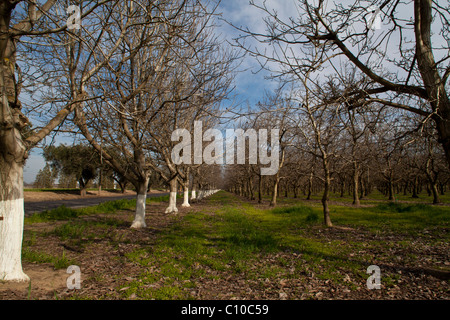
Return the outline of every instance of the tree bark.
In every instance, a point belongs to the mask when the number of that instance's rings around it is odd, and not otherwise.
[[[353,205],[357,207],[361,206],[360,205],[359,192],[359,170],[358,165],[356,161],[353,161]]]
[[[189,200],[189,191],[188,184],[187,182],[184,186],[184,200],[182,206],[183,207],[190,207]]]
[[[440,203],[439,194],[436,182],[431,182],[431,186],[433,197],[433,204],[437,204]]]
[[[417,176],[415,176],[412,188],[413,194],[412,193],[412,198],[419,198],[418,193],[418,180]]]
[[[80,178],[78,181],[79,184],[80,194],[81,197],[86,197],[87,193],[87,183],[82,179],[84,178]]]
[[[306,200],[311,200],[312,191],[313,181],[313,172],[311,171],[308,182],[308,191]]]
[[[248,184],[249,196],[250,200],[255,200],[253,189],[253,183],[252,178],[251,176],[248,180]]]
[[[448,165],[450,168],[450,101],[446,91],[445,84],[438,71],[432,49],[431,37],[432,11],[432,0],[414,0],[414,28],[416,40],[416,55],[418,66],[428,97],[433,109],[436,113],[434,119],[439,136],[439,140],[442,145],[446,155]]]
[[[270,206],[276,206],[277,200],[278,188],[279,180],[278,173],[277,173],[274,184],[272,192],[272,198],[270,204]]]
[[[258,203],[262,203],[262,188],[263,190],[262,176],[263,175],[259,174],[259,179],[258,190],[259,188],[258,193]]]
[[[433,159],[429,158],[426,163],[426,174],[429,181],[430,187],[431,187],[431,191],[433,195],[433,204],[437,204],[440,203],[439,195],[437,187],[437,175],[435,172],[433,176],[433,173],[431,168],[430,167]]]
[[[18,100],[18,91],[14,76],[15,62],[16,55],[15,50],[15,41],[9,35],[9,25],[12,11],[16,3],[9,1],[1,1],[0,6],[0,218],[0,280],[15,281],[28,281],[29,277],[22,271],[21,255],[23,234],[24,218],[23,173],[24,162],[27,157],[27,149],[20,131],[24,124],[23,115],[20,111],[20,104]]]
[[[23,174],[23,162],[17,162],[11,159],[7,159],[2,155],[0,158],[0,190],[1,194],[0,205],[0,217],[3,217],[0,221],[0,280],[13,281],[28,281],[29,277],[23,272],[22,268],[21,257],[24,220]]]
[[[324,174],[325,172],[324,183],[324,190],[322,198],[323,211],[324,215],[324,225],[327,227],[332,227],[333,225],[331,221],[330,215],[329,204],[329,191],[331,183],[331,179],[330,174],[328,160],[325,156],[322,160],[323,160]]]
[[[147,179],[142,179],[138,181],[137,185],[135,185],[137,193],[136,207],[135,212],[135,217],[133,223],[132,222],[131,228],[144,228],[146,227],[145,218],[145,214],[147,193],[147,189],[149,181],[149,178],[145,178]]]
[[[169,205],[166,209],[165,211],[166,215],[168,213],[177,214],[178,212],[178,210],[176,206],[177,188],[177,177],[175,177],[171,180],[170,181],[170,192]]]
[[[394,200],[394,186],[393,182],[392,173],[389,173],[388,188],[388,200]]]

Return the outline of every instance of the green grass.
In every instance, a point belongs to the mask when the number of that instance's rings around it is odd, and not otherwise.
[[[219,192],[207,200],[217,205],[214,213],[197,212],[187,215],[170,229],[162,234],[158,242],[150,248],[141,248],[127,255],[127,258],[151,271],[141,274],[136,281],[126,287],[121,293],[124,298],[135,297],[143,299],[190,299],[189,288],[193,286],[197,278],[223,278],[224,274],[245,275],[245,278],[263,281],[267,278],[294,278],[313,271],[319,279],[345,283],[345,275],[350,274],[352,279],[359,279],[363,284],[367,276],[365,272],[371,257],[361,253],[358,259],[349,259],[349,254],[364,247],[361,243],[338,240],[327,240],[312,230],[323,229],[321,208],[301,204],[265,210],[256,208],[246,202],[238,202],[234,196],[225,192]],[[365,227],[368,232],[395,232],[406,233],[435,227],[438,232],[448,227],[450,214],[449,207],[438,207],[421,204],[408,204],[384,203],[370,208],[354,208],[350,206],[331,206],[332,212],[331,216],[334,224],[356,228]],[[301,254],[302,259],[296,262],[292,270],[292,262],[280,256],[269,264],[259,263],[265,258],[288,252]],[[350,290],[356,290],[355,285],[349,284]],[[382,244],[372,243],[377,246]]]
[[[415,234],[426,229],[435,230],[439,231],[443,227],[448,227],[450,220],[450,206],[437,206],[421,204],[410,204],[394,203],[384,203],[368,208],[357,208],[341,206],[331,206],[331,217],[334,223],[338,225],[347,225],[351,227],[363,227],[373,231],[382,229],[391,231],[391,232]]]
[[[95,206],[88,207],[76,209],[68,208],[63,205],[55,209],[43,211],[43,212],[33,214],[32,216],[25,218],[25,224],[30,224],[40,222],[45,222],[61,220],[67,220],[76,218],[81,216],[105,213],[113,213],[119,210],[131,209],[135,207],[136,203],[136,200],[119,199],[119,200],[105,202]]]
[[[26,262],[33,263],[51,263],[55,269],[64,269],[71,265],[77,264],[75,260],[69,259],[66,257],[65,252],[60,256],[55,256],[48,254],[44,252],[35,251],[25,246],[22,251],[22,260]]]
[[[94,239],[103,238],[107,235],[105,231],[112,227],[115,228],[124,223],[119,220],[112,218],[104,218],[91,221],[93,220],[78,220],[70,221],[61,225],[57,226],[54,230],[47,234],[58,236],[61,240],[74,240],[85,239],[90,240]]]
[[[24,191],[29,192],[63,192],[76,193],[80,191],[80,189],[78,188],[24,188]],[[109,188],[105,189],[102,189],[102,191],[115,192],[120,193],[122,192],[118,189]],[[88,188],[87,191],[98,191],[98,188]]]
[[[142,271],[118,288],[118,294],[125,299],[194,299],[191,293],[199,279],[220,280],[230,276],[263,284],[268,279],[275,282],[281,279],[301,279],[314,274],[316,278],[347,286],[352,290],[356,290],[356,285],[345,282],[347,275],[363,284],[367,278],[366,269],[376,259],[391,262],[395,257],[386,249],[392,247],[407,249],[411,247],[411,240],[424,236],[430,245],[449,242],[450,207],[429,205],[422,203],[375,202],[374,206],[357,208],[350,205],[330,205],[333,225],[352,228],[360,237],[349,237],[344,233],[339,237],[324,237],[327,230],[322,224],[322,210],[320,204],[299,200],[283,202],[276,208],[264,209],[239,199],[228,192],[219,192],[208,198],[208,210],[192,211],[181,217],[173,217],[174,223],[158,235],[157,241],[150,244],[143,242],[139,248],[125,254],[123,258],[140,266]],[[111,213],[119,210],[135,208],[135,200],[111,201],[95,207],[74,210],[63,207],[27,218],[28,222],[68,220],[47,233],[69,244],[74,243],[82,247],[97,239],[115,242],[114,230],[124,222],[111,216],[88,217],[97,213]],[[30,232],[24,242],[24,260],[32,262],[47,262],[59,267],[74,264],[64,256],[56,257],[39,252],[32,251],[29,247],[36,243],[36,234]],[[396,274],[383,274],[383,284],[389,287],[397,284]],[[409,265],[413,265],[418,255],[412,252],[407,255]],[[168,196],[146,199],[150,202],[168,201]],[[380,252],[377,258],[368,252]],[[75,219],[82,216],[87,216],[82,219]]]
[[[398,193],[394,194],[394,200],[391,202],[402,202],[425,203],[431,204],[433,201],[433,195],[428,196],[427,192],[423,192],[419,194],[419,198],[412,198],[411,194],[404,195],[403,193]],[[371,205],[375,204],[379,204],[381,202],[387,202],[389,198],[377,190],[375,190],[367,196],[365,196],[360,200],[361,204]],[[300,193],[299,193],[297,198],[294,197],[293,193],[289,193],[286,199],[284,192],[282,192],[277,199],[277,202],[281,204],[294,204],[300,201],[305,201],[306,196]],[[344,194],[344,197],[341,197],[340,193],[330,192],[330,201],[346,203],[351,204],[353,201],[352,195],[347,193]],[[450,193],[448,192],[444,195],[439,195],[440,203],[450,203]],[[312,194],[311,199],[313,200],[320,201],[322,197],[322,193],[318,193],[316,194]],[[271,196],[266,195],[262,197],[267,201],[270,201]]]
[[[55,209],[43,211],[43,212],[33,214],[32,216],[25,218],[25,223],[28,224],[40,222],[44,222],[73,219],[81,216],[108,213],[113,213],[119,210],[127,210],[134,209],[136,205],[136,199],[127,200],[129,199],[120,199],[118,200],[108,201],[95,206],[76,209],[68,208],[63,205]],[[147,198],[147,203],[156,202],[162,202],[170,200],[168,196],[160,196],[162,197]]]

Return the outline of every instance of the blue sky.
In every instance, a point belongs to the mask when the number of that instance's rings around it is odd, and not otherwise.
[[[254,73],[259,69],[258,63],[251,57],[246,57],[239,68],[242,70],[246,70],[239,73],[236,78],[235,84],[236,88],[234,93],[235,97],[234,103],[237,102],[245,106],[247,102],[253,105],[261,99],[265,90],[274,88],[273,82],[264,79],[265,72]],[[223,0],[218,9],[222,14],[222,18],[239,26],[246,25],[255,30],[259,30],[262,25],[261,16],[261,11],[249,5],[249,1],[235,0]],[[42,156],[42,148],[35,148],[30,153],[24,169],[24,183],[33,183],[39,170],[45,166],[45,161]],[[217,33],[224,39],[232,43],[234,37],[238,36],[238,31],[223,21],[218,21]],[[272,1],[277,7],[282,8],[288,4],[292,5],[292,0],[283,0],[281,1]],[[72,139],[59,135],[55,141],[56,144],[63,143],[71,143]]]
[[[234,103],[238,102],[245,108],[247,103],[251,106],[262,100],[265,90],[272,91],[277,85],[274,81],[266,80],[267,71],[262,71],[254,73],[260,69],[259,63],[252,56],[246,56],[240,66],[240,70],[246,70],[238,74],[235,80]],[[264,15],[263,11],[250,5],[248,0],[222,0],[217,13],[221,13],[223,18],[238,27],[247,27],[254,32],[261,33],[265,33],[265,25],[263,21]],[[267,0],[265,3],[269,10],[275,10],[282,21],[283,20],[287,21],[289,17],[296,17],[298,12],[296,7],[299,1],[294,0]],[[36,148],[31,151],[24,170],[24,181],[32,184],[38,171],[44,167],[45,163],[41,155],[42,149]],[[233,39],[239,36],[240,32],[223,21],[217,21],[218,27],[215,31],[225,40],[234,43]],[[398,50],[396,47],[399,41],[398,37],[395,34],[390,40],[388,52],[390,57],[398,54]],[[439,34],[439,30],[434,30],[433,43],[436,47],[443,39]],[[247,41],[246,44],[263,50],[265,45],[254,41]],[[56,140],[56,144],[63,142],[71,144],[73,140],[59,136]],[[437,60],[448,52],[443,50],[435,52]],[[401,12],[406,18],[411,16],[411,12],[406,12],[411,8],[409,4],[405,12]],[[325,0],[326,5],[330,7],[334,5],[332,0]],[[258,4],[262,4],[265,0],[254,0]],[[345,0],[338,3],[349,3],[353,0]],[[382,68],[386,67],[382,60],[380,62]],[[374,1],[367,1],[368,6]],[[359,28],[355,24],[354,28]],[[376,33],[381,31],[374,30]],[[310,0],[313,2],[318,0]]]

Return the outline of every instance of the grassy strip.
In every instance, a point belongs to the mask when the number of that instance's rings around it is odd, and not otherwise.
[[[423,192],[419,194],[419,198],[412,198],[411,194],[404,195],[403,193],[395,194],[394,197],[393,203],[400,202],[423,203],[431,204],[433,200],[433,196]],[[376,205],[381,203],[379,202],[387,202],[389,198],[376,190],[375,190],[367,196],[360,199],[361,204],[366,205]],[[307,196],[303,194],[299,194],[297,198],[294,198],[294,193],[289,193],[287,198],[282,191],[277,199],[277,203],[292,204],[304,201]],[[353,201],[352,195],[346,193],[342,198],[340,193],[333,193],[333,191],[330,195],[330,201],[334,202],[338,202],[351,204]],[[450,203],[450,193],[448,192],[444,195],[439,195],[440,203]],[[316,201],[320,201],[322,197],[322,193],[312,194],[311,199]],[[270,201],[271,196],[265,194],[263,197],[264,200]],[[257,197],[257,192],[255,196]]]
[[[142,248],[127,254],[127,258],[140,265],[146,270],[135,280],[123,286],[120,292],[123,298],[135,297],[145,299],[191,299],[190,289],[195,287],[197,279],[223,279],[230,275],[239,275],[249,281],[255,281],[264,285],[265,280],[301,278],[313,274],[319,279],[328,280],[348,286],[350,290],[357,290],[356,285],[348,283],[348,278],[356,279],[364,284],[367,277],[366,268],[375,257],[365,253],[381,244],[374,242],[364,242],[345,240],[328,240],[317,231],[323,228],[321,224],[321,209],[302,205],[265,210],[254,208],[251,204],[239,202],[231,194],[221,192],[212,196],[209,201],[217,204],[215,212],[196,212],[188,215],[168,231],[162,234],[160,240],[150,248]],[[337,225],[345,225],[356,228],[368,226],[368,233],[422,231],[426,228],[436,228],[436,232],[441,232],[448,227],[450,208],[419,205],[384,204],[371,208],[354,208],[334,205],[332,217]],[[385,274],[384,285],[395,284],[395,276]]]
[[[93,206],[75,209],[68,208],[63,205],[55,209],[44,211],[25,218],[25,224],[30,224],[40,222],[47,222],[61,220],[67,220],[74,219],[80,216],[97,214],[112,213],[116,212],[118,210],[125,210],[134,209],[136,205],[136,199],[120,199],[118,200],[109,201]],[[169,195],[164,196],[147,198],[147,203],[156,202],[163,202],[169,200]]]
[[[63,205],[55,209],[43,211],[43,212],[33,214],[32,216],[25,218],[25,224],[30,224],[40,222],[45,222],[61,220],[67,220],[76,218],[80,216],[87,215],[106,213],[113,213],[118,210],[122,210],[131,209],[135,207],[136,203],[135,199],[130,200],[126,199],[121,199],[119,200],[109,201],[99,204],[99,205],[76,209],[68,208]]]
[[[450,206],[436,206],[421,204],[387,203],[382,203],[373,207],[365,208],[358,208],[339,206],[332,206],[331,215],[334,223],[338,225],[348,225],[352,227],[362,228],[366,228],[372,231],[387,230],[401,234],[407,233],[413,235],[428,230],[442,231],[443,228],[448,228],[450,221]]]
[[[25,193],[26,192],[69,192],[71,193],[76,192],[80,192],[80,188],[24,188]],[[121,191],[117,189],[109,188],[105,188],[107,189],[102,189],[102,191],[114,192],[116,193],[121,194]],[[87,191],[98,191],[98,188],[88,188]]]
[[[75,260],[67,258],[64,252],[61,256],[55,256],[48,254],[44,252],[39,252],[31,249],[25,246],[22,251],[22,260],[26,262],[33,263],[51,263],[55,269],[64,269],[72,265],[76,264]]]

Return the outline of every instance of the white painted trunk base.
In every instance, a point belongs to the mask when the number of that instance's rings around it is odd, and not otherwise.
[[[213,194],[221,190],[219,189],[211,189],[209,190],[199,190],[198,196],[197,199],[200,200]]]
[[[21,260],[24,217],[24,198],[14,200],[0,201],[0,217],[4,217],[0,222],[0,280],[21,282],[30,280],[28,276],[23,272]]]
[[[146,194],[144,195],[137,195],[136,209],[135,213],[135,217],[133,222],[131,226],[131,228],[136,228],[136,229],[140,228],[144,228],[146,227],[145,218],[146,198]]]
[[[166,214],[169,213],[177,214],[178,212],[178,210],[176,206],[176,200],[177,192],[170,192],[170,194],[169,205],[165,211]]]
[[[189,200],[189,192],[188,188],[185,188],[184,191],[184,200],[182,206],[183,207],[190,207]]]
[[[195,200],[196,198],[196,190],[192,190],[191,196],[191,200]]]

